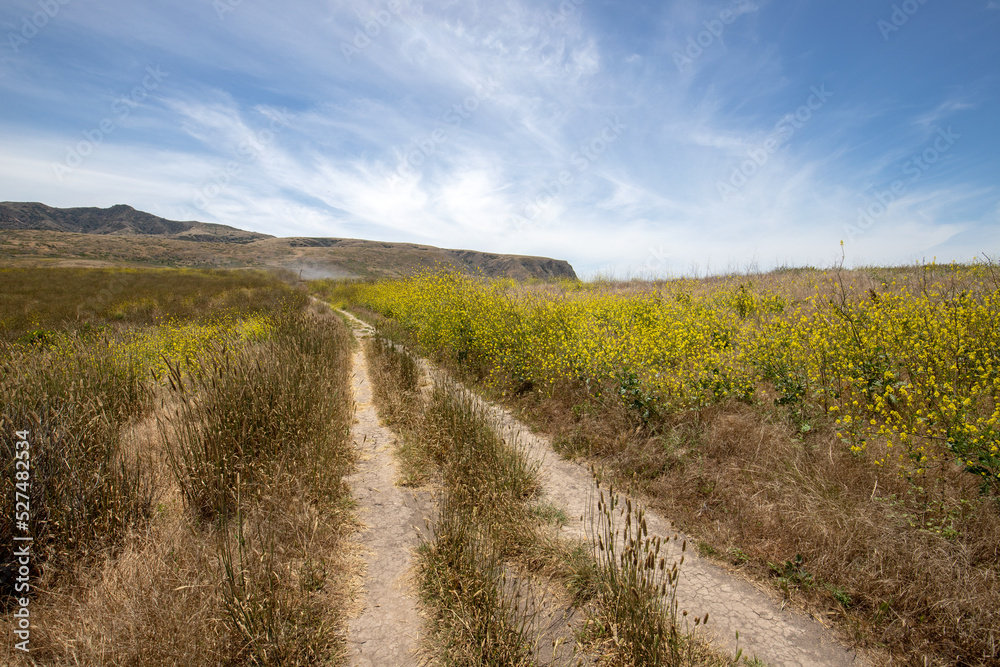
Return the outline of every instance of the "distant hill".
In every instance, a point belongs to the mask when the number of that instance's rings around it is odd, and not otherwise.
[[[336,238],[279,238],[212,223],[170,221],[122,204],[108,208],[56,208],[37,203],[1,202],[0,207],[0,264],[33,264],[91,266],[175,266],[232,268],[244,267],[275,267],[295,271],[304,279],[331,277],[344,278],[399,277],[445,265],[465,273],[480,273],[492,277],[555,279],[577,277],[569,262],[543,257],[498,254],[467,250],[452,250],[423,245]]]
[[[122,204],[105,209],[91,207],[61,209],[34,202],[1,202],[0,207],[0,230],[41,230],[106,235],[123,235],[154,236],[199,242],[245,243],[272,237],[268,235],[246,231],[223,225],[190,221],[183,222],[167,220]]]

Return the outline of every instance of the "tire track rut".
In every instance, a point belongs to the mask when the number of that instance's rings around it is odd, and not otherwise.
[[[353,356],[352,385],[356,410],[351,433],[359,458],[355,472],[346,479],[357,503],[359,519],[364,525],[355,538],[365,563],[358,602],[363,606],[359,615],[348,621],[349,664],[360,667],[416,667],[421,662],[417,653],[421,623],[415,586],[412,580],[413,551],[419,542],[425,516],[431,506],[429,492],[397,487],[397,469],[393,453],[395,435],[379,422],[373,401],[366,358],[360,346]],[[355,337],[359,339],[368,335],[368,328],[351,319]]]

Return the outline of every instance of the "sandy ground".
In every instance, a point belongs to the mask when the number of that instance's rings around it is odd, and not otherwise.
[[[420,541],[419,532],[424,526],[424,518],[431,505],[430,494],[425,491],[406,489],[396,485],[397,471],[393,451],[395,436],[380,424],[372,400],[367,364],[360,348],[354,353],[352,382],[356,411],[351,433],[353,442],[359,454],[357,469],[347,480],[357,504],[359,519],[365,525],[356,536],[366,566],[359,592],[360,614],[348,621],[348,642],[352,666],[404,667],[421,664],[416,652],[421,621],[415,589],[412,580],[413,551]],[[366,332],[356,326],[355,335],[360,338]]]

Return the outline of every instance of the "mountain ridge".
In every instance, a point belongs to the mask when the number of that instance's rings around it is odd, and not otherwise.
[[[224,225],[194,221],[173,221],[138,210],[126,204],[118,204],[107,208],[89,207],[57,208],[37,202],[0,202],[0,230],[42,230],[104,235],[122,235],[155,236],[200,242],[244,243],[272,237],[268,235],[242,230]]]
[[[553,258],[445,248],[419,244],[330,237],[277,237],[213,223],[169,220],[120,204],[105,209],[93,207],[56,208],[37,202],[0,202],[0,263],[72,263],[76,265],[136,265],[218,267],[270,267],[294,270],[305,278],[320,277],[360,278],[399,277],[445,265],[461,272],[496,277],[552,279],[577,279],[570,263]]]

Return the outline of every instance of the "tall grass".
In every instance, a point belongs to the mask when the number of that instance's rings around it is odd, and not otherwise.
[[[0,453],[3,457],[3,498],[13,509],[13,431],[30,430],[33,550],[31,659],[37,664],[313,665],[339,663],[345,654],[341,610],[345,588],[340,539],[350,506],[342,476],[353,461],[347,438],[352,406],[348,388],[350,334],[336,317],[306,310],[306,294],[260,272],[0,269]],[[0,525],[2,574],[8,576],[12,527],[7,513]],[[0,662],[14,664],[21,654],[7,645],[0,649]],[[0,619],[5,631],[18,623],[8,615]],[[161,364],[173,370],[167,377],[154,372]]]
[[[314,595],[325,582],[308,578],[314,571],[306,571],[301,565],[297,573],[290,567],[302,554],[290,559],[286,550],[279,547],[279,542],[290,537],[278,527],[271,525],[272,515],[252,511],[248,517],[238,502],[237,508],[225,530],[218,532],[217,552],[222,570],[220,594],[230,638],[229,664],[298,667],[305,665],[328,665],[343,657],[343,640],[329,624],[331,615],[325,600]]]
[[[87,325],[142,325],[171,319],[190,320],[206,316],[217,317],[225,313],[253,314],[275,312],[287,302],[300,309],[307,298],[274,275],[261,271],[234,271],[179,269],[0,268],[0,339],[10,340],[33,330],[78,328]]]
[[[373,397],[377,406],[380,417],[385,424],[392,427],[404,427],[412,426],[419,412],[421,399],[419,392],[420,370],[412,355],[404,348],[379,335],[364,340],[365,357],[368,361],[372,384]]]
[[[129,529],[143,525],[152,510],[153,492],[147,464],[140,453],[125,451],[121,436],[122,428],[148,412],[151,402],[151,391],[127,360],[121,358],[117,343],[108,334],[66,338],[58,348],[4,344],[0,348],[0,450],[4,507],[15,508],[14,432],[28,430],[31,456],[28,490],[31,520],[30,533],[35,539],[36,563],[55,558],[64,565],[116,546]],[[4,550],[3,562],[14,562],[10,553],[14,525],[9,513],[0,525],[0,549]]]
[[[681,627],[676,596],[686,544],[682,544],[680,560],[668,561],[666,542],[660,537],[649,537],[643,509],[633,506],[630,498],[624,500],[610,488],[606,491],[598,487],[596,517],[592,518],[592,547],[597,566],[596,575],[597,635],[613,639],[613,650],[616,661],[629,665],[654,666],[664,665],[674,667],[693,663],[692,656],[693,643],[687,638],[687,628]],[[703,619],[697,618],[694,625],[700,625]]]
[[[517,446],[502,439],[483,408],[471,396],[455,385],[437,383],[426,410],[425,441],[431,458],[439,464],[445,486],[453,496],[453,501],[474,509],[477,522],[489,528],[503,556],[512,556],[530,535],[534,520],[527,503],[538,494],[537,464],[529,463]]]
[[[419,572],[424,601],[432,611],[430,626],[435,651],[448,665],[535,665],[535,632],[529,586],[510,575],[507,563],[534,534],[534,520],[526,503],[537,491],[536,471],[512,445],[503,441],[496,433],[481,407],[457,387],[439,383],[434,390],[415,434],[419,456],[434,464],[444,482],[431,535],[420,551]]]
[[[346,494],[342,479],[354,459],[347,444],[351,404],[346,385],[350,343],[346,327],[337,318],[301,311],[285,313],[277,318],[270,341],[214,349],[188,373],[172,367],[170,385],[181,406],[160,424],[160,432],[186,505],[193,517],[217,528],[219,558],[223,569],[221,592],[228,625],[237,645],[237,664],[268,665],[318,664],[326,660],[334,638],[312,593],[323,586],[324,568],[311,560],[308,548],[291,549],[287,539],[302,540],[302,532],[316,531],[321,515],[327,520]],[[288,518],[292,507],[301,507],[302,516]]]
[[[434,652],[448,665],[522,666],[535,665],[535,633],[531,609],[521,598],[528,593],[525,586],[509,575],[503,556],[503,549],[493,526],[482,522],[475,509],[448,489],[439,500],[439,513],[433,525],[432,536],[420,549],[420,578],[424,603],[432,610],[430,626]]]
[[[348,465],[344,453],[332,451],[330,444],[343,439],[349,401],[336,377],[344,367],[347,342],[344,326],[331,319],[291,312],[279,318],[271,341],[233,348],[223,345],[212,349],[194,372],[183,373],[177,365],[171,366],[170,388],[181,401],[176,413],[161,423],[171,462],[189,508],[203,519],[229,515],[234,509],[237,491],[253,498],[262,494],[283,474],[305,474],[315,491],[330,493]]]

